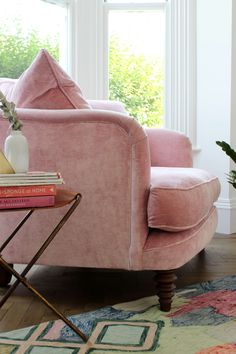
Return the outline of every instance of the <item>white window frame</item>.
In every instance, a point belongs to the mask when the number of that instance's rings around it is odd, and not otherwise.
[[[165,127],[171,129],[183,132],[189,137],[193,145],[194,150],[197,150],[196,109],[196,0],[166,0],[166,8],[168,21],[167,22],[166,70],[165,97]],[[108,27],[107,12],[109,8],[128,8],[129,4],[119,4],[106,3],[102,0],[68,0],[69,4],[68,39],[68,47],[69,51],[68,60],[68,66],[69,72],[76,82],[78,82],[86,98],[93,99],[108,99]],[[159,5],[147,2],[146,8]],[[160,2],[159,6],[164,6]]]
[[[168,0],[168,15],[169,23],[167,24],[168,44],[167,50],[166,87],[165,123],[165,127],[182,132],[188,136],[192,143],[194,151],[198,151],[197,142],[197,79],[197,50],[196,52],[197,40],[196,36],[197,30],[196,26],[197,20],[197,15],[196,0]]]

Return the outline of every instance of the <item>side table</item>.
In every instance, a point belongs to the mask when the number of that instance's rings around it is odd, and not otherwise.
[[[29,212],[27,213],[7,239],[3,243],[0,247],[0,265],[6,270],[13,275],[16,279],[14,283],[10,287],[0,301],[0,309],[6,301],[19,284],[21,283],[33,293],[63,321],[78,335],[87,343],[87,338],[85,334],[78,329],[75,325],[58,310],[41,295],[26,279],[26,275],[46,249],[66,222],[70,217],[80,203],[82,197],[80,193],[74,193],[64,189],[58,189],[57,192],[55,204],[54,206],[44,207],[31,208],[9,209],[4,209],[0,210],[0,212],[15,212],[24,210]],[[65,206],[71,204],[69,208],[42,245],[35,254],[28,264],[24,269],[21,274],[14,270],[3,258],[1,254],[4,249],[15,236],[20,229],[28,219],[29,219],[33,212],[37,212],[41,210],[58,208]]]

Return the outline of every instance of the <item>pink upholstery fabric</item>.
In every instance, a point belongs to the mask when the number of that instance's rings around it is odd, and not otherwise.
[[[11,100],[12,94],[13,89],[17,81],[16,79],[6,78],[0,78],[0,91],[5,95],[8,100]]]
[[[192,154],[191,143],[189,139],[183,134],[178,132],[165,129],[158,129],[150,128],[145,130],[147,134],[149,142],[151,158],[151,166],[170,167],[192,167]]]
[[[144,250],[143,255],[142,269],[157,269],[161,270],[176,269],[180,267],[189,261],[205,247],[210,241],[215,231],[217,223],[217,214],[215,208],[212,208],[205,219],[195,227],[185,231],[173,233],[156,229],[151,230],[147,239]]]
[[[49,54],[46,50],[42,49],[37,56],[31,65],[20,77],[16,82],[8,98],[15,103],[17,107],[28,108],[57,109],[70,109],[75,108],[82,109],[86,109],[90,108],[89,104],[83,97],[80,88],[71,79],[53,58]]]
[[[124,106],[121,102],[116,101],[102,100],[88,100],[88,102],[93,109],[104,110],[114,111],[122,113],[127,114],[127,113]]]
[[[127,114],[123,104],[121,102],[108,100],[87,100],[88,103],[91,108],[97,110],[105,110],[123,113]],[[12,98],[12,91],[18,80],[16,79],[4,78],[0,78],[0,89],[7,98],[9,100],[13,99]]]
[[[148,223],[149,227],[170,231],[186,230],[192,228],[201,222],[208,214],[213,204],[218,198],[220,190],[219,182],[217,178],[209,173],[203,170],[192,168],[179,168],[157,167],[151,167],[151,185],[148,206]]]
[[[44,110],[18,109],[19,118],[24,122],[23,132],[28,138],[30,153],[30,170],[51,170],[61,171],[66,183],[66,187],[82,193],[82,201],[78,208],[39,261],[40,264],[44,264],[88,267],[132,269],[131,253],[141,260],[141,251],[149,231],[146,218],[147,202],[150,183],[150,164],[147,138],[145,133],[135,120],[123,114],[106,111],[84,110]],[[8,248],[5,254],[8,260],[14,263],[26,263],[32,257],[33,253],[51,230],[58,219],[66,210],[61,209],[50,211],[39,211],[34,213]],[[8,235],[23,213],[0,213],[1,233],[0,237],[4,239]],[[8,127],[7,122],[0,118],[0,141],[3,141]]]
[[[148,136],[135,120],[122,113],[113,111],[122,109],[119,105],[102,101],[92,103],[94,109],[89,110],[67,109],[60,110],[36,109],[18,109],[19,118],[24,122],[23,133],[28,137],[30,152],[30,170],[60,171],[65,179],[66,187],[82,193],[82,200],[78,208],[61,230],[54,241],[39,260],[39,264],[68,266],[138,270],[144,269],[161,270],[177,268],[187,262],[209,243],[215,232],[217,218],[215,209],[206,209],[217,197],[219,190],[218,182],[206,172],[185,168],[178,169],[187,173],[172,176],[163,174],[161,179],[153,174],[152,181],[162,182],[163,194],[168,181],[175,193],[179,192],[178,199],[165,206],[168,212],[168,225],[179,225],[175,219],[176,207],[180,208],[186,202],[185,193],[193,192],[192,200],[200,222],[195,227],[192,219],[193,210],[187,215],[182,212],[183,222],[194,227],[184,231],[169,232],[158,229],[149,229],[148,224],[147,205],[151,203],[150,186],[151,157],[153,164],[163,166],[188,167],[192,166],[191,145],[188,139],[181,134],[164,130],[147,130]],[[27,263],[66,210],[60,209],[49,211],[43,210],[34,212],[17,236],[4,251],[4,255],[10,263]],[[7,237],[25,213],[18,211],[7,213],[0,213],[0,221],[1,227],[0,242]],[[4,141],[9,125],[0,114],[0,141]],[[155,217],[159,214],[156,196],[153,200],[155,211]],[[205,192],[203,203],[199,198]],[[173,214],[169,212],[173,206]],[[153,171],[158,170],[156,166]]]

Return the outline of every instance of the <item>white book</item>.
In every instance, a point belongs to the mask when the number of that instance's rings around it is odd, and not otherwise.
[[[0,179],[9,179],[7,178],[16,179],[23,179],[42,178],[61,178],[61,174],[58,172],[50,172],[32,171],[34,172],[20,173],[2,174],[0,174]]]
[[[65,183],[60,173],[56,172],[30,172],[26,173],[4,174],[0,174],[0,186],[11,186],[34,185],[53,184],[61,184]]]

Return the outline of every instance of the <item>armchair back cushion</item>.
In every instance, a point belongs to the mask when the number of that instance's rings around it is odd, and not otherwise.
[[[150,149],[151,159],[151,166],[170,167],[192,167],[193,163],[192,158],[192,146],[189,138],[182,133],[166,129],[147,128],[146,131],[148,137]]]
[[[91,108],[97,110],[105,110],[119,112],[124,114],[128,114],[127,113],[124,106],[121,102],[116,101],[104,100],[87,100],[88,103]],[[14,87],[16,84],[18,80],[17,79],[5,78],[0,78],[0,89],[4,94],[7,98],[9,100],[11,100]]]
[[[126,112],[124,105],[120,102],[118,101],[100,100],[88,100],[88,101],[90,105],[93,109],[114,111],[119,112],[125,114],[127,114],[127,110]]]
[[[89,109],[90,107],[87,101],[83,98],[81,90],[78,86],[49,54],[44,48],[38,54],[28,69],[22,74],[18,80],[8,81],[8,88],[12,85],[11,89],[8,89],[7,93],[7,99],[14,102],[18,108],[67,109],[71,109],[75,108],[80,109]]]
[[[13,89],[17,81],[17,79],[5,78],[0,78],[0,91],[5,95],[8,100],[11,100],[12,94]]]

